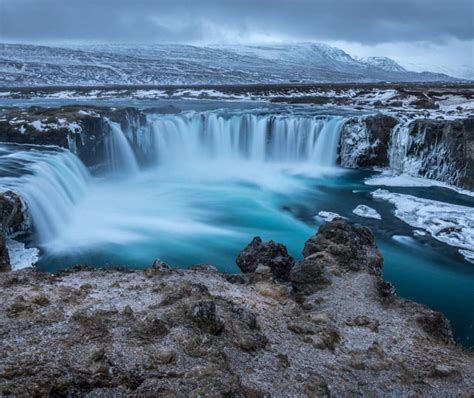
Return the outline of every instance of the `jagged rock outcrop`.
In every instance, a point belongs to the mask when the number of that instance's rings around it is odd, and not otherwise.
[[[341,165],[348,167],[369,167],[376,166],[387,167],[389,163],[388,151],[392,130],[396,125],[398,121],[394,117],[382,114],[376,115],[349,119],[344,125],[341,132],[339,157]]]
[[[305,259],[293,266],[288,281],[281,281],[270,272],[262,273],[258,270],[231,278],[206,264],[187,270],[173,270],[158,260],[148,270],[73,268],[52,276],[30,269],[0,274],[0,396],[167,396],[300,397],[331,396],[471,396],[474,392],[474,356],[453,344],[449,322],[440,314],[418,304],[397,298],[380,273],[381,259],[370,231],[337,219],[323,227],[305,245]],[[314,257],[327,259],[313,264],[325,275],[324,284],[317,278],[306,282],[315,284],[315,289],[298,290],[291,279],[292,272],[304,262],[310,263]]]
[[[414,164],[417,160],[416,171],[419,175],[429,178],[442,181],[470,189],[474,189],[474,117],[464,119],[452,120],[426,120],[420,119],[413,122],[409,128],[410,140],[406,152],[406,157],[411,159]]]
[[[259,271],[262,271],[262,267],[268,267],[275,278],[283,281],[287,281],[289,277],[290,271],[294,264],[294,259],[289,255],[285,246],[271,240],[264,243],[260,237],[255,237],[247,247],[239,253],[236,262],[243,273],[255,272],[260,267]]]
[[[394,173],[405,173],[415,176],[420,176],[469,189],[474,189],[474,117],[453,120],[419,119],[397,126],[398,122],[396,118],[384,115],[376,115],[367,117],[353,118],[347,121],[343,127],[341,134],[339,157],[341,165],[352,168],[363,167],[391,167]]]
[[[0,272],[11,271],[10,259],[6,241],[7,237],[13,235],[26,231],[29,227],[29,223],[26,217],[25,205],[17,194],[11,191],[0,193]]]
[[[323,284],[317,277],[311,281],[316,288],[295,292],[294,280],[280,281],[273,273],[249,272],[247,278],[230,278],[205,264],[186,270],[173,270],[158,260],[149,270],[99,269],[77,267],[52,276],[30,269],[0,274],[0,395],[5,396],[191,396],[276,397],[299,396],[470,396],[474,391],[474,356],[453,345],[449,324],[442,315],[418,304],[397,298],[390,289],[380,288],[385,282],[380,272],[381,259],[369,230],[337,219],[321,228],[305,245],[305,259],[291,267],[291,273],[303,263],[320,256],[328,261],[317,263],[326,278]],[[261,244],[252,249],[258,258],[260,254]]]
[[[147,121],[145,113],[136,108],[114,108],[83,106],[66,106],[58,108],[43,108],[33,107],[26,109],[17,108],[0,111],[0,142],[41,145],[54,145],[70,149],[74,153],[89,167],[97,166],[105,160],[106,140],[110,132],[109,120],[119,123],[122,129],[131,139],[131,143],[137,150],[139,156],[141,145],[135,132]],[[171,112],[167,107],[163,112]],[[161,109],[155,109],[158,114]]]

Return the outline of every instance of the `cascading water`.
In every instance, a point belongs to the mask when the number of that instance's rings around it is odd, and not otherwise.
[[[135,174],[140,170],[133,150],[129,142],[121,128],[120,124],[107,120],[108,124],[110,127],[110,135],[107,137],[106,144],[107,165],[110,171],[115,174]]]
[[[94,250],[107,253],[107,260],[113,259],[116,252],[122,255],[116,261],[146,261],[163,251],[177,253],[185,252],[196,258],[209,236],[218,237],[225,234],[229,242],[237,241],[239,246],[245,242],[247,231],[257,228],[274,232],[274,237],[290,233],[295,237],[308,234],[307,226],[289,216],[281,216],[278,203],[289,194],[294,197],[305,190],[306,182],[295,175],[319,176],[335,172],[339,131],[343,122],[343,117],[317,117],[304,115],[232,113],[219,112],[188,112],[176,115],[149,115],[145,126],[138,126],[133,132],[133,140],[126,136],[118,123],[107,120],[110,130],[106,142],[105,163],[114,174],[128,177],[124,179],[92,178],[78,158],[66,150],[54,149],[39,152],[32,150],[17,151],[14,155],[25,167],[20,177],[11,178],[11,188],[17,191],[26,201],[37,233],[35,244],[43,249],[43,257]],[[221,213],[220,209],[241,208],[246,212],[237,219],[226,221],[228,212]],[[154,167],[139,169],[136,153],[153,159]],[[126,254],[117,249],[129,244],[141,249],[127,249]],[[195,237],[191,245],[185,243],[190,232]],[[247,211],[256,212],[252,217],[247,216]]]
[[[410,144],[410,136],[408,124],[407,122],[402,122],[395,126],[392,132],[388,150],[388,154],[389,162],[391,170],[395,173],[402,173],[406,171],[406,161],[408,148]]]
[[[183,115],[163,116],[150,116],[148,120],[155,159],[160,165],[167,164],[188,163],[218,160],[281,163],[309,163],[315,166],[330,167],[336,164],[338,141],[343,118],[299,117],[283,115],[266,115],[244,114],[227,116],[216,113],[188,113]]]
[[[31,147],[8,153],[8,163],[17,165],[21,170],[21,175],[4,178],[1,182],[2,189],[10,189],[18,192],[26,203],[36,231],[40,245],[56,238],[62,229],[67,225],[74,208],[79,201],[86,195],[87,186],[90,181],[89,173],[83,164],[77,157],[67,150],[53,148],[49,150],[38,150]]]

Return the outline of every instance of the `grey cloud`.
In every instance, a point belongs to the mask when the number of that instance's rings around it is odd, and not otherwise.
[[[293,40],[342,40],[367,44],[423,41],[436,43],[451,38],[470,40],[474,38],[473,17],[474,2],[470,0],[310,0],[173,0],[19,0],[0,0],[0,40],[31,42],[36,41],[55,41],[158,42],[220,42],[220,32],[229,32],[243,38],[256,34],[264,34],[270,37],[283,37]]]

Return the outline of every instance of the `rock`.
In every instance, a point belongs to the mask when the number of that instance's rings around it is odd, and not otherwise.
[[[458,379],[461,378],[460,370],[453,366],[451,366],[444,364],[437,364],[433,366],[433,369],[430,375],[431,377],[436,378],[454,378]]]
[[[152,264],[152,268],[154,271],[161,272],[169,272],[171,269],[171,267],[167,264],[159,259],[155,259]]]
[[[447,318],[442,314],[427,308],[416,317],[416,321],[421,325],[423,330],[431,336],[445,343],[450,344],[454,344],[454,341],[450,324]]]
[[[300,293],[305,295],[309,295],[330,284],[330,280],[325,271],[325,267],[333,264],[329,264],[326,262],[327,258],[323,253],[319,253],[306,258],[295,265],[291,271],[290,275],[290,279],[293,290],[296,293]]]
[[[383,264],[383,258],[376,245],[374,237],[369,228],[351,224],[347,221],[343,219],[337,219],[323,225],[319,229],[318,233],[308,240],[304,244],[303,254],[305,258],[317,254],[321,256],[318,262],[322,264],[337,264],[338,267],[345,270],[359,271],[363,269],[367,270],[372,273],[379,275]]]
[[[243,273],[256,272],[260,265],[260,271],[265,270],[261,267],[269,267],[273,276],[278,280],[287,281],[289,278],[290,271],[294,264],[294,259],[289,255],[285,246],[271,240],[267,242],[263,242],[260,237],[255,237],[247,247],[240,252],[236,260],[236,262]]]
[[[6,272],[11,270],[10,259],[6,239],[10,235],[28,231],[29,227],[28,219],[26,216],[26,207],[18,195],[11,191],[0,193],[0,272]]]
[[[221,319],[217,317],[217,312],[215,302],[211,301],[202,301],[197,304],[193,306],[190,312],[190,315],[193,321],[202,329],[207,332],[212,334],[216,334],[220,333],[224,329],[224,325]]]
[[[388,151],[392,129],[397,125],[398,121],[394,117],[382,114],[377,115],[351,119],[344,124],[341,134],[340,143],[340,164],[346,167],[371,167],[375,166],[386,167],[389,165]]]
[[[365,327],[373,331],[374,332],[378,332],[379,327],[380,323],[377,319],[373,319],[363,315],[352,318],[345,322],[347,323],[346,324],[350,326]]]
[[[474,116],[465,119],[451,120],[441,120],[419,119],[409,125],[410,140],[406,156],[411,157],[419,163],[417,172],[420,176],[448,183],[469,189],[474,189]],[[426,156],[427,152],[431,156]]]
[[[431,99],[425,96],[423,96],[411,102],[410,105],[418,109],[438,109],[439,105],[437,104]]]

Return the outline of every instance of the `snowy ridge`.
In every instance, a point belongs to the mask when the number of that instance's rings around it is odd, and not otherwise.
[[[184,45],[150,45],[146,46],[104,45],[85,46],[72,48],[64,48],[28,45],[0,44],[0,86],[7,87],[30,86],[83,86],[116,84],[131,85],[241,84],[304,82],[365,82],[388,81],[396,82],[425,81],[449,81],[454,79],[444,74],[408,72],[392,60],[383,58],[370,58],[370,60],[356,60],[340,49],[321,44],[303,43],[303,44],[251,46],[225,46],[203,47]]]
[[[365,57],[358,60],[369,65],[377,67],[387,71],[394,72],[406,72],[408,71],[392,59],[387,57]]]

